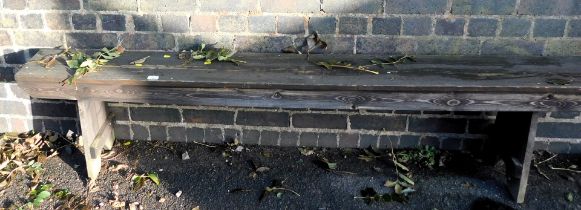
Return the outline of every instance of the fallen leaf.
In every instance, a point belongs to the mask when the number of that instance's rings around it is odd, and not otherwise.
[[[569,202],[573,202],[574,198],[573,193],[572,192],[568,192],[566,195],[566,200]]]
[[[260,167],[258,168],[254,171],[261,173],[262,173],[266,172],[270,170],[270,168],[266,167]]]
[[[113,167],[111,167],[111,171],[113,172],[117,172],[121,170],[126,170],[130,167],[126,164],[119,164]]]
[[[167,54],[165,54],[164,53],[163,58],[171,58],[171,55]]]
[[[140,59],[130,62],[130,64],[133,64],[131,65],[136,64],[134,65],[142,64],[151,56],[147,56],[145,57],[144,57]]]
[[[314,150],[307,148],[298,148],[298,149],[302,155],[307,156],[309,156],[315,154]]]
[[[126,202],[122,201],[116,201],[112,202],[111,206],[114,208],[125,208],[126,204]]]

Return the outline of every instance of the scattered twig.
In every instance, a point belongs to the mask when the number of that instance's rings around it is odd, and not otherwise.
[[[207,147],[211,148],[215,148],[218,147],[214,145],[210,145],[208,144],[202,143],[195,141],[193,141],[193,143]]]
[[[548,167],[553,170],[567,171],[570,172],[577,173],[581,173],[581,171],[579,170],[575,170],[567,168],[564,168],[554,167],[550,165]]]

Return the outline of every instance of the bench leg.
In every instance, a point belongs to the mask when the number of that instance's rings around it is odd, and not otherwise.
[[[524,202],[528,178],[534,147],[534,142],[536,134],[537,126],[538,113],[532,112],[498,112],[495,125],[495,133],[491,136],[491,140],[497,148],[506,166],[507,183],[510,192],[519,204]]]
[[[78,100],[78,107],[82,133],[81,142],[83,146],[85,159],[86,161],[88,177],[94,181],[97,177],[101,168],[101,153],[104,148],[110,148],[114,140],[113,130],[111,123],[111,116],[107,114],[105,103],[100,101],[86,99],[84,100]]]

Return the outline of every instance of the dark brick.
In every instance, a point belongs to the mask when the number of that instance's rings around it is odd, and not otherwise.
[[[551,112],[550,116],[553,118],[564,119],[574,119],[574,118],[579,116],[580,114],[580,112],[574,111],[560,111],[558,112]]]
[[[559,138],[581,138],[581,124],[576,123],[556,122],[542,122],[538,124],[537,135],[538,137]]]
[[[62,132],[60,124],[58,120],[50,119],[43,119],[42,121],[44,125],[45,130],[48,130],[58,132]]]
[[[69,33],[65,35],[68,45],[73,48],[82,49],[100,49],[104,47],[113,47],[117,45],[117,35],[113,33]],[[92,41],[86,41],[90,39]]]
[[[535,25],[533,33],[534,37],[562,37],[564,34],[565,27],[566,23],[566,20],[560,19],[538,19],[535,21]]]
[[[482,18],[477,18],[473,19],[470,19],[470,21],[468,27],[468,35],[477,37],[480,36],[495,36],[497,28],[498,20],[494,19]]]
[[[482,112],[468,111],[456,111],[455,110],[454,115],[471,116],[481,116],[485,113]]]
[[[226,142],[231,142],[235,140],[233,139],[237,139],[240,140],[241,135],[241,131],[236,129],[224,129],[224,137]]]
[[[147,127],[145,126],[140,125],[136,124],[132,124],[131,127],[131,128],[133,132],[133,137],[131,137],[135,140],[149,140],[149,131]],[[165,137],[165,134],[164,135]]]
[[[581,19],[572,19],[574,20],[570,20],[569,27],[569,31],[568,36],[571,37],[581,37]]]
[[[96,28],[96,15],[94,14],[73,14],[72,16],[72,20],[73,28],[76,30],[95,30]]]
[[[11,64],[22,64],[26,63],[26,58],[25,51],[23,50],[18,51],[8,50],[4,50],[4,54],[3,56],[6,63]]]
[[[63,42],[62,33],[58,32],[31,31],[14,31],[14,38],[17,45],[26,46],[48,47],[52,47],[61,46]]]
[[[158,31],[157,21],[156,20],[156,16],[154,15],[132,15],[135,29],[135,31]]]
[[[351,133],[340,133],[339,136],[339,147],[355,148],[358,147],[359,138],[359,134]]]
[[[128,121],[129,119],[128,108],[126,107],[110,107],[112,106],[108,107],[108,111],[114,114],[114,116],[115,120],[120,121]]]
[[[218,124],[232,125],[234,122],[234,112],[230,111],[214,110],[199,110],[183,109],[183,117],[185,122],[194,123]]]
[[[0,46],[10,46],[12,45],[12,41],[8,32],[6,31],[0,31]]]
[[[42,29],[43,27],[43,23],[42,18],[40,14],[27,14],[25,15],[21,15],[20,17],[21,26],[27,29]]]
[[[186,129],[183,127],[168,127],[168,141],[179,142],[187,142],[186,133]]]
[[[514,11],[516,0],[496,0],[492,1],[472,0],[454,0],[452,7],[452,14],[471,15],[510,15]]]
[[[196,4],[196,0],[164,0],[162,1],[141,1],[140,5],[140,9],[146,12],[165,12],[186,11],[193,11],[195,8]]]
[[[327,13],[339,13],[343,14],[348,13],[356,13],[375,14],[379,14],[383,12],[383,0],[360,0],[356,1],[348,0],[329,0],[323,1],[322,8]]]
[[[400,140],[398,148],[407,149],[414,149],[418,148],[420,140],[420,136],[408,135],[402,135],[401,137],[400,135]]]
[[[131,117],[133,121],[144,121],[167,122],[181,122],[181,117],[178,109],[171,108],[167,108],[145,107],[131,107],[130,109]]]
[[[547,48],[545,50],[545,55],[550,56],[580,56],[581,54],[581,41],[579,40],[553,40],[549,39],[548,42]]]
[[[173,49],[175,46],[175,39],[172,34],[162,33],[156,33],[154,34],[123,34],[122,37],[124,42],[123,43],[124,47],[131,50],[164,50]]]
[[[166,15],[162,15],[164,16],[161,16],[161,22],[163,31],[166,32],[184,33],[189,32],[189,28],[190,18],[189,16]]]
[[[206,43],[207,47],[220,48],[224,48],[233,49],[234,47],[233,40],[234,42],[234,35],[197,35],[193,36],[185,35],[181,35],[177,37],[179,45],[178,49],[188,50],[195,49],[199,49],[201,43]]]
[[[414,114],[421,114],[421,111],[405,110],[394,110],[394,112],[392,113],[397,114],[407,114],[405,115]]]
[[[352,37],[341,37],[330,35],[320,35],[320,36],[323,41],[324,39],[327,44],[327,48],[323,50],[319,49],[315,49],[310,52],[314,54],[319,53],[342,54],[353,54],[354,38]],[[296,39],[295,43],[301,43],[305,39],[301,37]],[[352,111],[354,110],[349,110]]]
[[[297,146],[298,139],[299,137],[299,133],[295,132],[290,132],[284,131],[280,133],[280,146]]]
[[[282,37],[259,36],[236,36],[235,45],[237,45],[237,49],[241,52],[247,52],[270,53],[279,53],[283,49],[288,46],[292,45],[292,41],[291,37],[281,36]]]
[[[454,133],[465,133],[466,119],[441,118],[417,118],[411,117],[409,123],[409,130],[413,132],[433,132]]]
[[[373,18],[372,23],[372,33],[374,34],[389,35],[399,35],[401,27],[402,21],[400,17],[389,17],[385,18]]]
[[[381,135],[379,138],[379,147],[380,149],[393,148],[399,148],[399,136],[387,135]]]
[[[367,32],[367,18],[361,17],[340,17],[339,20],[339,34],[350,34],[354,35],[361,34],[366,34]]]
[[[200,10],[210,12],[258,12],[258,0],[241,0],[237,1],[223,0],[200,0]]]
[[[384,116],[362,115],[354,115],[350,116],[351,128],[354,129],[382,130],[391,131],[404,131],[406,127],[406,118],[408,117],[402,116]]]
[[[294,114],[292,117],[292,123],[294,127],[301,128],[319,128],[340,129],[347,129],[347,116],[345,115],[321,114],[305,113],[303,114]]]
[[[581,152],[581,143],[571,143],[570,146],[569,153],[572,154],[580,154]]]
[[[221,16],[218,20],[218,24],[220,31],[225,32],[242,32],[246,31],[246,25],[248,21],[246,17],[242,16],[232,15],[234,16]]]
[[[465,150],[469,151],[478,152],[482,150],[484,144],[484,140],[482,139],[464,139],[463,141],[461,150]]]
[[[114,124],[114,134],[116,139],[121,140],[130,140],[131,138],[129,125],[126,125]]]
[[[309,33],[316,32],[319,34],[335,34],[336,29],[337,21],[334,17],[310,17],[309,20]]]
[[[261,131],[260,136],[260,144],[263,145],[270,145],[274,146],[278,145],[278,142],[280,133],[275,131]]]
[[[494,124],[494,122],[493,120],[481,119],[469,119],[468,122],[469,123],[468,128],[468,132],[471,134],[489,134],[491,129]]]
[[[538,56],[543,54],[544,41],[532,41],[516,39],[514,40],[509,40],[500,39],[496,40],[488,40],[484,41],[482,46],[481,53],[483,55],[534,55]]]
[[[101,15],[102,22],[102,26],[103,30],[110,31],[125,31],[126,27],[125,28],[126,23],[126,19],[124,15],[111,15],[103,14],[105,15]]]
[[[16,28],[18,27],[17,16],[13,14],[3,14],[1,15],[0,16],[0,28]]]
[[[456,18],[458,19],[437,19],[436,21],[435,32],[437,35],[456,36],[462,36],[463,34],[464,27],[465,21],[464,19],[460,19]]]
[[[565,154],[569,153],[570,147],[570,146],[569,142],[554,141],[550,141],[548,147],[548,151],[554,153]]]
[[[440,115],[449,115],[452,113],[449,111],[423,111],[423,114],[427,114]]]
[[[45,16],[46,22],[49,29],[56,30],[69,30],[71,29],[71,25],[69,19],[70,18],[69,14],[63,13],[46,13]]]
[[[38,116],[61,117],[67,117],[76,118],[77,116],[77,109],[76,105],[72,104],[58,103],[40,103],[32,102],[31,105],[32,115],[34,116]]]
[[[88,4],[83,5],[91,9],[91,10],[104,11],[137,11],[137,1],[135,0],[88,0]],[[149,1],[144,1],[146,2],[142,2],[142,5],[148,4],[151,2]]]
[[[257,144],[259,143],[260,135],[260,131],[256,130],[247,130],[245,129],[241,132],[243,133],[242,137],[241,142],[245,144]]]
[[[290,16],[279,16],[277,25],[278,29],[278,33],[287,34],[304,34],[305,32],[304,25],[306,20],[302,17]]]
[[[29,0],[28,3],[29,9],[38,10],[79,10],[80,8],[80,0]]]
[[[440,147],[440,139],[436,137],[428,136],[422,136],[420,139],[420,146],[432,146],[439,150]]]
[[[503,19],[501,25],[502,23],[502,29],[500,33],[500,36],[507,37],[525,37],[529,35],[531,25],[531,21],[527,19],[523,18],[518,18],[506,17],[508,18]]]
[[[387,14],[444,14],[446,11],[447,0],[387,0],[385,8]]]
[[[441,149],[446,150],[460,150],[462,145],[462,142],[463,140],[459,138],[452,138],[448,137],[441,140]]]
[[[320,4],[319,1],[307,0],[280,0],[276,1],[268,0],[260,0],[260,5],[263,12],[284,13],[312,13],[319,12],[320,8]]]
[[[162,126],[152,125],[149,127],[151,138],[151,140],[156,141],[166,141],[167,139],[167,135],[166,126]]]
[[[318,138],[318,146],[321,147],[332,148],[336,148],[338,147],[337,134],[335,133],[319,133]]]
[[[3,7],[8,9],[15,10],[22,10],[26,8],[26,1],[24,0],[3,0]]]
[[[359,147],[362,148],[366,148],[370,147],[377,148],[377,144],[379,139],[379,137],[375,135],[363,134],[360,135],[360,140]]]
[[[187,141],[190,142],[204,142],[205,136],[204,132],[205,133],[203,128],[198,128],[194,127],[192,128],[188,128],[186,129],[186,133]]]
[[[251,16],[247,19],[249,19],[249,28],[250,32],[261,33],[274,33],[276,29],[276,23],[275,16]]]
[[[403,17],[403,35],[411,35],[418,36],[427,35],[431,34],[432,30],[432,18],[430,17]]]
[[[41,131],[44,130],[43,125],[43,124],[42,120],[38,119],[33,119],[32,122],[33,130]],[[8,121],[7,119],[5,123],[8,123]],[[4,119],[6,119],[5,117]]]
[[[317,146],[318,136],[318,134],[317,133],[307,132],[302,132],[299,137],[299,145],[302,146],[312,147]]]
[[[240,125],[261,126],[268,126],[285,127],[289,127],[289,114],[287,113],[274,112],[244,111],[240,111],[237,115],[236,124]]]
[[[581,4],[576,0],[555,0],[551,1],[541,0],[521,0],[519,7],[517,10],[517,14],[534,15],[577,15],[581,14]]]
[[[78,133],[77,127],[79,127],[81,126],[78,126],[78,122],[75,120],[62,120],[60,121],[61,125],[62,131],[65,135],[69,130],[73,132]],[[129,132],[129,129],[127,129],[127,132]]]

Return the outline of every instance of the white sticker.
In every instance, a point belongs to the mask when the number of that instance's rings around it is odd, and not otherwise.
[[[155,75],[151,75],[147,77],[147,80],[158,80],[159,78],[160,77]]]

